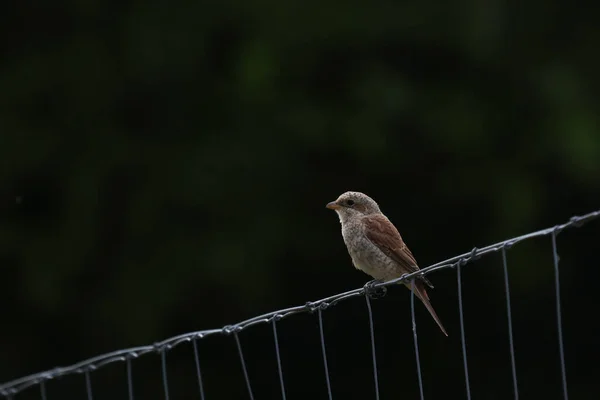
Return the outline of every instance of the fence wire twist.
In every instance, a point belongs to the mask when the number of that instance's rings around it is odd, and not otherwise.
[[[50,380],[72,374],[84,374],[88,399],[92,400],[92,386],[90,373],[106,365],[120,361],[126,363],[129,399],[134,400],[134,392],[132,374],[132,360],[148,353],[157,353],[161,356],[162,376],[165,399],[169,400],[169,393],[166,364],[166,356],[168,351],[185,342],[192,342],[193,346],[199,390],[201,399],[205,398],[197,346],[197,340],[214,335],[234,335],[248,392],[249,398],[253,400],[253,393],[238,333],[247,328],[264,323],[272,323],[282,398],[285,400],[285,388],[276,325],[278,321],[292,315],[309,312],[317,312],[328,399],[333,399],[328,367],[324,333],[322,311],[344,300],[360,296],[366,297],[369,320],[376,400],[379,396],[373,319],[369,297],[372,290],[393,285],[399,282],[411,281],[411,286],[416,276],[423,276],[438,270],[453,268],[457,269],[461,339],[465,379],[466,398],[471,398],[467,364],[467,356],[462,306],[461,267],[483,256],[500,251],[502,255],[505,285],[514,398],[518,400],[518,390],[512,329],[512,322],[506,251],[517,243],[531,238],[551,235],[555,277],[556,305],[563,399],[568,399],[561,317],[558,257],[556,237],[562,230],[572,227],[578,227],[600,216],[600,210],[580,216],[575,216],[565,223],[516,237],[481,248],[473,248],[470,252],[459,255],[437,263],[410,274],[406,274],[396,279],[341,293],[299,306],[279,310],[251,318],[233,325],[229,325],[219,329],[212,329],[188,333],[169,338],[155,344],[119,350],[94,357],[66,367],[60,367],[12,380],[0,385],[0,396],[11,400],[17,393],[38,384],[42,400],[47,398],[45,383]],[[414,307],[414,294],[411,290],[411,315],[420,398],[424,400]]]

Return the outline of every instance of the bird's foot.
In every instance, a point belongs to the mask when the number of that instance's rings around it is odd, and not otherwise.
[[[385,287],[374,287],[374,285],[384,282],[381,280],[377,279],[367,282],[364,286],[365,294],[369,296],[369,297],[373,299],[377,299],[385,296],[387,292],[387,288]]]

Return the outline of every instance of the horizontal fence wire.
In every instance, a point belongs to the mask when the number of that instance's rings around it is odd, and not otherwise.
[[[289,316],[301,313],[318,312],[320,328],[322,329],[321,311],[342,301],[365,295],[366,291],[378,288],[390,286],[401,282],[407,282],[419,276],[424,276],[435,271],[462,266],[483,256],[507,249],[518,243],[531,238],[552,235],[554,254],[556,254],[555,236],[566,228],[579,227],[592,220],[600,217],[600,210],[580,216],[573,216],[568,222],[549,228],[533,232],[506,240],[481,248],[474,247],[471,251],[434,264],[414,272],[386,282],[375,283],[368,289],[364,287],[337,294],[312,302],[308,302],[304,305],[278,310],[251,318],[233,325],[229,325],[219,329],[211,329],[187,333],[172,337],[152,345],[141,346],[119,350],[94,357],[66,367],[59,367],[6,382],[0,385],[0,396],[9,399],[23,390],[36,385],[40,385],[42,399],[46,398],[45,382],[63,376],[73,374],[84,374],[88,391],[88,398],[91,398],[91,384],[89,373],[109,364],[117,362],[127,362],[129,399],[133,399],[133,388],[131,374],[131,360],[150,353],[158,354],[162,357],[163,367],[162,376],[166,399],[169,395],[165,362],[167,352],[180,344],[188,342],[195,342],[208,336],[221,335],[234,335],[237,341],[244,371],[245,367],[237,333],[252,326],[265,323],[273,323]],[[564,398],[566,399],[566,383],[565,374],[563,369],[563,382]],[[203,391],[199,368],[197,363],[200,391],[203,396]],[[251,399],[252,393],[247,375],[246,378]],[[555,265],[559,259],[555,255]],[[561,342],[561,357],[562,355],[562,340]]]

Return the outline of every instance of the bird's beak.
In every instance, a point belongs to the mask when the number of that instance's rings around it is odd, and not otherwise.
[[[326,206],[326,208],[333,210],[336,210],[341,208],[335,201],[333,202],[329,202]]]

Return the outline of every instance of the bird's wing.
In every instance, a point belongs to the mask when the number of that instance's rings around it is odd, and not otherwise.
[[[401,268],[407,273],[415,272],[419,269],[416,261],[413,255],[403,240],[395,226],[384,216],[380,214],[364,216],[363,221],[365,225],[365,234],[368,239],[390,258],[400,265]],[[428,286],[433,287],[429,281],[423,275],[421,278]]]

